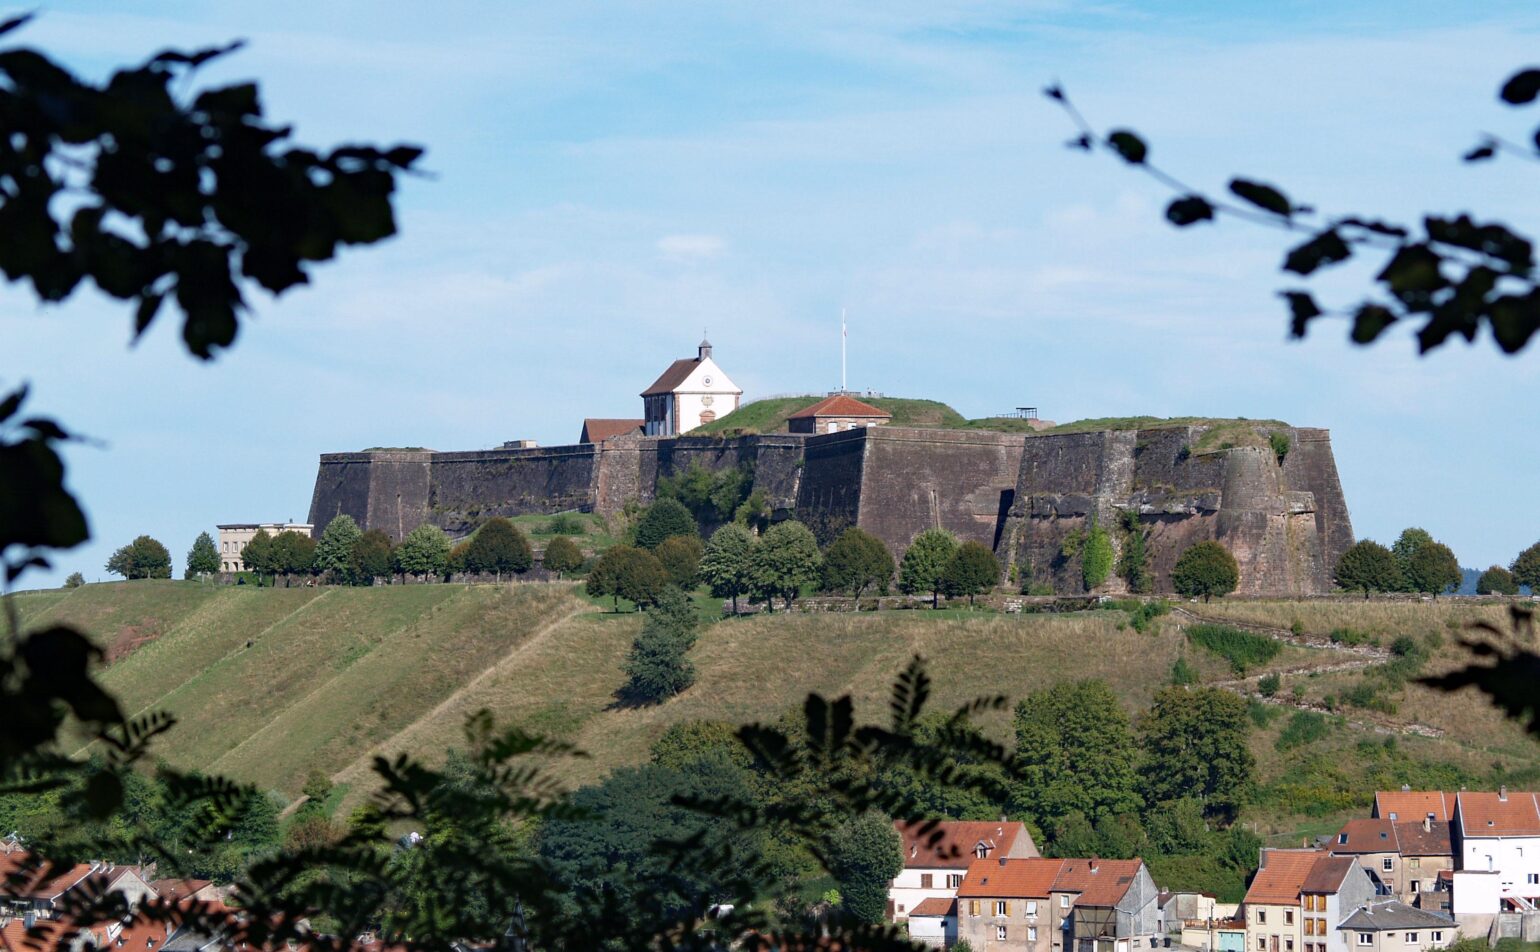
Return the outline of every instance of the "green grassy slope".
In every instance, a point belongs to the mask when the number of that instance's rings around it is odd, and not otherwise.
[[[1149,633],[1134,632],[1120,610],[1048,615],[905,611],[849,615],[780,614],[717,622],[704,629],[692,654],[699,680],[688,692],[660,706],[637,709],[615,705],[624,655],[641,622],[638,615],[608,613],[569,584],[394,586],[374,589],[221,587],[163,581],[108,584],[14,596],[25,628],[65,622],[80,626],[103,644],[132,648],[102,674],[130,712],[169,709],[180,723],[156,745],[156,754],[179,766],[213,769],[293,796],[312,769],[348,783],[352,799],[369,792],[371,758],[406,751],[432,759],[462,742],[465,716],[486,707],[500,719],[572,741],[592,757],[562,762],[558,772],[575,784],[646,757],[649,745],[671,724],[690,719],[769,720],[797,706],[808,691],[855,694],[862,718],[885,719],[887,688],[896,672],[916,653],[931,661],[936,708],[950,709],[979,694],[1018,697],[1061,680],[1089,677],[1107,679],[1132,714],[1142,710],[1182,655],[1205,683],[1235,683],[1224,661],[1188,645],[1175,616],[1164,616]],[[1349,709],[1331,719],[1329,734],[1303,750],[1281,751],[1275,744],[1290,715],[1285,707],[1254,735],[1259,781],[1274,785],[1302,773],[1307,755],[1344,774],[1319,781],[1364,794],[1376,784],[1416,783],[1428,774],[1418,764],[1441,764],[1481,777],[1497,762],[1519,772],[1535,764],[1533,745],[1477,696],[1441,695],[1407,684],[1394,714]],[[1315,635],[1350,626],[1387,644],[1400,633],[1440,644],[1426,670],[1442,671],[1464,659],[1451,634],[1475,619],[1501,620],[1503,609],[1448,602],[1390,604],[1335,600],[1218,603],[1190,607],[1208,619],[1301,628]],[[1291,644],[1249,676],[1283,672],[1283,697],[1340,695],[1363,671],[1344,669],[1342,653]],[[1279,803],[1248,816],[1282,837],[1335,819]],[[984,725],[1002,741],[1009,737],[1009,714],[1002,711]],[[1365,760],[1360,745],[1381,745],[1393,737],[1400,750]],[[1442,736],[1422,737],[1399,730],[1410,723],[1435,728]]]

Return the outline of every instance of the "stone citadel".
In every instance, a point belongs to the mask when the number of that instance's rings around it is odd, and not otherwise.
[[[1037,582],[1065,594],[1084,591],[1077,563],[1065,556],[1065,541],[1095,520],[1110,530],[1130,510],[1147,538],[1156,591],[1169,591],[1169,573],[1178,555],[1194,542],[1215,538],[1232,552],[1240,565],[1240,594],[1307,594],[1331,591],[1334,562],[1355,541],[1327,430],[1234,422],[1063,433],[1031,433],[862,425],[830,432],[735,435],[645,435],[641,420],[622,422],[617,435],[564,447],[506,447],[479,451],[382,450],[322,455],[308,519],[319,528],[340,513],[399,539],[426,521],[455,536],[467,535],[488,518],[578,510],[606,515],[654,498],[660,480],[698,466],[714,472],[738,467],[765,494],[776,519],[798,518],[827,535],[847,524],[878,535],[899,558],[917,533],[937,526],[993,547],[1013,587]],[[669,410],[649,395],[648,429],[660,430]],[[1269,443],[1276,433],[1288,441],[1282,455]],[[1102,590],[1116,591],[1123,580],[1113,577]]]

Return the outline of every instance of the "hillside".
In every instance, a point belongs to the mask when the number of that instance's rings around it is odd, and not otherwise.
[[[563,763],[565,779],[578,783],[646,757],[649,744],[671,724],[690,719],[769,720],[798,705],[807,691],[856,694],[862,717],[884,718],[890,678],[916,653],[931,660],[937,709],[949,709],[978,694],[1017,697],[1064,679],[1107,679],[1135,714],[1166,681],[1177,658],[1185,657],[1201,681],[1252,692],[1259,674],[1284,672],[1287,703],[1261,707],[1255,745],[1262,785],[1278,792],[1256,812],[1265,830],[1297,832],[1324,803],[1345,811],[1377,783],[1414,782],[1436,768],[1475,778],[1499,763],[1518,771],[1533,765],[1534,747],[1477,696],[1441,696],[1410,685],[1396,695],[1398,712],[1346,710],[1305,747],[1288,753],[1277,748],[1290,704],[1317,705],[1387,656],[1384,647],[1331,645],[1325,634],[1350,627],[1386,644],[1398,633],[1443,642],[1428,664],[1435,671],[1460,660],[1449,630],[1476,617],[1500,618],[1500,606],[1330,601],[1216,603],[1165,616],[1146,634],[1133,631],[1123,610],[1048,615],[905,611],[849,615],[780,614],[719,622],[705,629],[693,654],[700,680],[687,693],[659,707],[635,709],[615,705],[622,659],[639,625],[638,615],[606,613],[569,584],[258,589],[166,581],[107,584],[15,596],[25,626],[68,621],[93,634],[114,658],[103,677],[131,711],[168,708],[181,722],[157,747],[158,755],[177,765],[215,770],[294,796],[309,771],[320,770],[348,784],[352,798],[368,792],[371,756],[408,751],[433,759],[461,741],[465,716],[485,706],[499,718],[572,741],[592,757]],[[1240,680],[1221,659],[1187,644],[1182,625],[1221,620],[1272,626],[1282,651]],[[1338,773],[1311,781],[1337,792],[1307,808],[1290,804],[1301,766],[1322,760]],[[1379,752],[1354,775],[1336,761],[1366,743]],[[1009,738],[1008,715],[1000,714],[986,725],[1003,740]]]

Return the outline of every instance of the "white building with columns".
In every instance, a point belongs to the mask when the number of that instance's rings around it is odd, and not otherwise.
[[[644,433],[648,436],[671,436],[685,433],[728,414],[738,408],[743,393],[712,360],[712,346],[708,340],[701,340],[696,358],[675,360],[642,395],[644,403]]]

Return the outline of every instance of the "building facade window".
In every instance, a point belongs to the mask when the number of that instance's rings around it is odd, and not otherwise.
[[[1070,904],[1070,897],[1066,894],[1060,895],[1060,908],[1068,908]]]
[[[1405,933],[1405,943],[1414,944],[1418,942],[1419,933],[1414,932]]]
[[[933,874],[921,874],[920,879],[920,884],[921,888],[929,889],[933,887]]]
[[[1527,884],[1532,885],[1540,884],[1540,873],[1529,873],[1526,877]]]
[[[1256,922],[1260,925],[1265,925],[1267,921],[1266,910],[1262,909],[1258,909],[1256,915]]]
[[[996,901],[994,905],[994,914],[998,917],[1004,917],[1008,915],[1008,903],[1005,901]]]
[[[1028,926],[1027,931],[1027,937],[1029,942],[1033,942],[1037,941],[1037,926]]]
[[[1362,946],[1373,946],[1373,935],[1370,933],[1361,933],[1357,933],[1357,945]]]
[[[1286,925],[1290,925],[1294,924],[1294,910],[1284,910],[1284,921]]]
[[[1442,942],[1442,931],[1433,931],[1431,934],[1431,941],[1435,942]]]
[[[1028,916],[1036,916],[1038,913],[1038,903],[1034,900],[1028,900],[1025,904],[1025,914]]]
[[[1266,938],[1262,936],[1257,936],[1257,949],[1261,952],[1265,952],[1266,948]]]
[[[962,874],[949,874],[947,877],[947,886],[954,889],[959,887],[963,878]]]
[[[1410,858],[1408,861],[1409,867],[1413,869],[1420,869],[1420,858]]]
[[[1007,927],[1003,925],[996,925],[996,939],[1000,941],[1005,941],[1007,938]]]
[[[1385,857],[1382,861],[1382,870],[1388,872],[1393,871],[1393,858],[1389,857]]]

